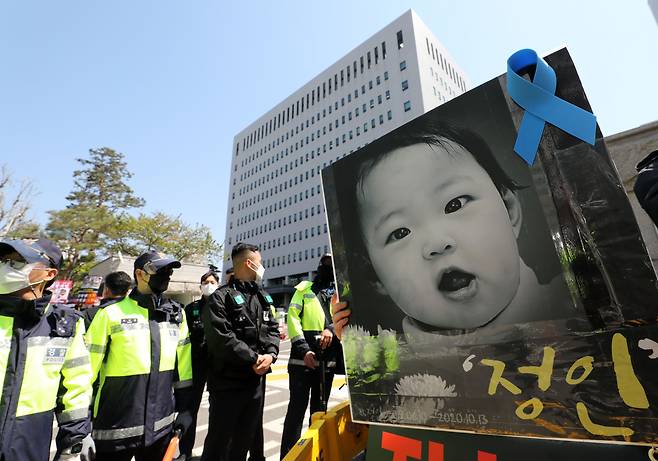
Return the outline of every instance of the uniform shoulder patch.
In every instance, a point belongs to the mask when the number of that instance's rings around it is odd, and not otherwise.
[[[236,304],[240,305],[245,303],[245,301],[242,295],[238,293],[232,295],[233,299],[234,300]]]

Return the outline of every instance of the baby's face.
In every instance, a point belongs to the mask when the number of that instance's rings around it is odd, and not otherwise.
[[[487,323],[497,316],[514,298],[519,284],[520,263],[515,233],[504,201],[487,173],[464,148],[450,141],[443,147],[418,144],[395,150],[373,168],[363,183],[362,194],[358,193],[360,219],[369,256],[379,279],[389,295],[405,313],[415,319],[435,327],[450,329],[476,328]]]

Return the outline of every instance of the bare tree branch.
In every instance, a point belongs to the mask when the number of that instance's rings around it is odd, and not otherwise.
[[[22,225],[27,223],[27,214],[30,208],[31,201],[35,194],[35,188],[31,181],[27,179],[22,180],[10,203],[6,205],[6,199],[13,183],[12,178],[12,174],[6,164],[0,167],[0,237],[7,235],[13,230]]]

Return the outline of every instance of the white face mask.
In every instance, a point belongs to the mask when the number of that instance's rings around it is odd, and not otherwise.
[[[30,283],[29,278],[30,273],[35,268],[36,263],[26,265],[19,269],[13,267],[7,263],[2,263],[0,266],[0,294],[9,294],[40,283],[41,281],[33,283]]]
[[[212,295],[217,289],[219,285],[212,283],[207,283],[209,284],[205,284],[201,285],[201,289],[202,293],[203,296],[208,297]]]

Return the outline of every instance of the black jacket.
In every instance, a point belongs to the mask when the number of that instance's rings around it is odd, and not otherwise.
[[[658,226],[658,151],[654,151],[637,165],[638,176],[634,186],[634,192],[639,202],[642,207],[650,217],[656,226]]]
[[[247,386],[258,386],[261,377],[254,372],[252,367],[256,363],[258,354],[271,354],[275,361],[279,351],[279,332],[271,297],[255,283],[234,280],[215,291],[208,299],[206,309],[203,309],[202,315],[209,356],[208,389],[213,390],[241,389]]]

